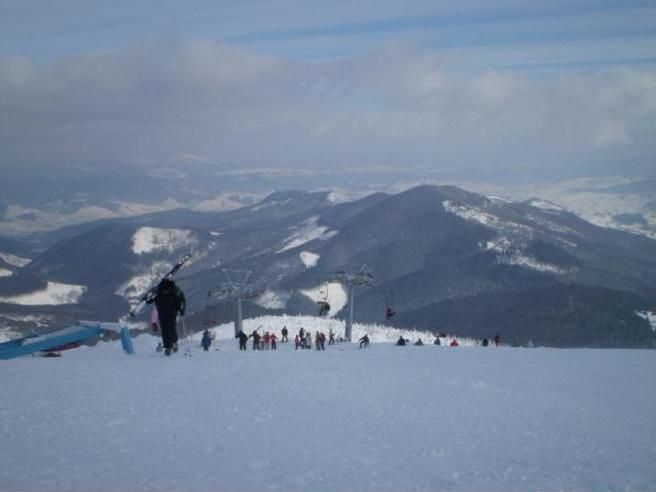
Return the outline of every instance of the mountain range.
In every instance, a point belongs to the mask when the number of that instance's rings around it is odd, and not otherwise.
[[[337,277],[366,271],[373,284],[355,289],[355,318],[362,322],[382,322],[388,306],[398,313],[387,322],[392,325],[480,338],[500,334],[508,342],[554,346],[619,347],[650,347],[656,345],[656,334],[646,319],[635,314],[651,309],[656,301],[656,241],[648,237],[596,226],[555,204],[543,200],[509,201],[485,196],[450,186],[422,186],[395,194],[375,193],[354,201],[342,202],[333,192],[276,191],[257,203],[221,213],[177,209],[120,219],[110,218],[17,238],[0,238],[0,271],[8,272],[0,278],[0,326],[18,331],[35,330],[80,319],[114,320],[129,310],[129,304],[185,253],[192,252],[190,263],[175,278],[187,295],[190,314],[187,324],[198,329],[208,323],[228,321],[234,317],[234,301],[211,295],[221,286],[248,286],[251,299],[243,303],[245,317],[263,314],[317,314],[317,301],[326,301],[332,306],[328,316],[345,318],[347,294]]]

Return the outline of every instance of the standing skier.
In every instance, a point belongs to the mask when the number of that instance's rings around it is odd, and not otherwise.
[[[157,288],[157,292],[155,296],[152,300],[146,301],[149,303],[155,302],[157,310],[165,356],[169,356],[172,351],[177,352],[178,346],[177,347],[178,337],[176,327],[178,314],[184,316],[186,306],[186,302],[184,294],[171,279],[163,278]]]
[[[288,342],[288,330],[285,325],[284,327],[283,325],[282,331],[281,332],[282,336],[281,343]]]
[[[212,341],[209,331],[205,329],[202,336],[201,344],[204,351],[208,351]]]
[[[239,340],[239,349],[242,350],[246,351],[247,349],[247,341],[249,337],[242,331],[244,330],[240,330],[237,336]]]
[[[253,337],[253,350],[260,350],[260,341],[261,337],[257,330],[254,330],[249,337],[249,338]]]

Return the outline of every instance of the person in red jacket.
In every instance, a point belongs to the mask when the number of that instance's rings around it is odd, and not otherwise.
[[[501,343],[501,338],[499,333],[498,332],[494,338],[495,347],[496,346],[501,346],[502,342]]]
[[[450,344],[451,347],[458,347],[459,345],[456,339],[455,340],[454,338]]]

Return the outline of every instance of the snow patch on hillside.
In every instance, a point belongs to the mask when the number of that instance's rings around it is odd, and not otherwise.
[[[511,240],[504,236],[500,236],[486,243],[483,249],[497,253],[496,262],[500,264],[514,265],[542,272],[547,272],[557,274],[565,274],[569,270],[561,268],[557,265],[541,262],[534,258],[523,253],[524,244],[514,244]]]
[[[320,217],[316,216],[313,216],[303,222],[292,235],[287,238],[283,247],[276,252],[279,253],[292,249],[314,240],[326,240],[337,234],[337,231],[329,231],[327,226],[319,226],[317,223]]]
[[[560,211],[558,212],[566,211],[566,209],[559,205],[549,201],[537,199],[532,199],[527,203],[532,207],[550,211]]]
[[[285,309],[288,301],[291,296],[290,292],[267,290],[253,302],[258,305],[266,309]]]
[[[637,314],[636,315],[646,320],[650,323],[650,326],[653,331],[656,331],[656,311],[640,311],[635,313]]]
[[[14,255],[7,253],[0,252],[0,259],[6,263],[13,266],[21,268],[27,265],[31,262],[31,259],[24,258]]]
[[[299,253],[300,258],[303,263],[307,268],[311,268],[316,266],[320,257],[320,255],[307,251],[303,251]]]
[[[338,282],[328,282],[330,283],[320,285],[310,289],[300,290],[301,293],[315,302],[326,300],[330,303],[330,310],[328,313],[328,317],[332,317],[339,313],[347,303],[347,294],[346,290],[342,284]]]
[[[145,292],[156,284],[173,266],[171,263],[163,261],[157,261],[151,264],[147,272],[135,276],[131,278],[126,282],[119,286],[115,292],[115,294],[122,296],[132,304]]]
[[[523,267],[542,272],[545,272],[557,274],[564,274],[568,271],[556,265],[540,262],[536,259],[528,256],[518,255],[513,255],[504,259],[501,257],[496,258],[498,262]]]
[[[0,297],[0,302],[12,304],[27,305],[35,306],[40,305],[55,305],[74,304],[78,303],[83,294],[87,290],[86,286],[53,282],[49,281],[44,289],[14,296]]]
[[[530,227],[507,220],[503,220],[496,216],[480,208],[467,206],[453,203],[449,200],[444,200],[442,203],[444,210],[460,217],[466,220],[473,221],[488,227],[499,230],[508,229],[526,233],[532,232]]]
[[[170,229],[147,227],[142,227],[136,231],[132,238],[133,243],[132,249],[135,254],[151,253],[157,251],[165,251],[172,252],[183,249],[189,249],[197,245],[198,241],[192,231],[181,229]]]
[[[10,270],[0,267],[0,277],[8,277],[13,275],[13,272]]]

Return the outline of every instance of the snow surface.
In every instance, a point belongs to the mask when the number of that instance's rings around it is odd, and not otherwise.
[[[46,288],[31,292],[14,296],[0,297],[0,302],[12,304],[27,305],[53,305],[74,304],[78,303],[83,294],[87,290],[86,286],[53,282],[48,281]]]
[[[8,277],[13,275],[13,272],[10,270],[3,268],[0,267],[0,277]]]
[[[567,210],[560,205],[544,200],[534,199],[529,201],[529,205],[535,208],[538,208],[543,210],[563,212]]]
[[[563,274],[568,273],[566,269],[562,268],[557,265],[541,262],[530,256],[521,253],[521,247],[515,244],[509,239],[503,236],[499,236],[491,241],[487,241],[483,249],[497,252],[496,263],[514,265],[542,272],[548,272],[556,274]]]
[[[141,254],[162,251],[174,252],[183,249],[190,249],[198,243],[192,231],[179,229],[170,229],[146,227],[142,227],[136,231],[132,238],[133,244],[132,249],[135,254]]]
[[[0,259],[6,263],[13,266],[21,268],[25,266],[32,261],[29,259],[20,257],[12,254],[0,252]]]
[[[316,302],[327,299],[330,305],[330,310],[327,316],[332,317],[339,313],[348,302],[346,290],[342,284],[338,282],[329,282],[329,283],[319,285],[313,288],[299,291],[302,294]]]
[[[63,352],[63,358],[23,358],[0,362],[3,376],[0,380],[2,441],[0,448],[0,488],[11,490],[67,490],[396,491],[654,490],[656,486],[656,418],[655,351],[642,350],[605,350],[418,347],[376,343],[361,351],[356,344],[338,343],[322,352],[293,350],[293,344],[279,344],[279,351],[238,352],[233,337],[218,339],[218,351],[202,352],[194,340],[191,358],[178,353],[169,358],[155,352],[156,338],[146,335],[135,338],[136,356],[123,355],[117,341]],[[276,327],[293,323],[292,318],[279,318]],[[267,321],[246,319],[248,329]],[[229,334],[231,325],[216,328]]]
[[[650,326],[653,331],[656,331],[656,310],[654,311],[644,311],[636,312],[637,315],[642,318],[646,320],[650,323]]]
[[[282,309],[286,308],[287,303],[291,296],[289,292],[282,291],[266,290],[264,293],[255,299],[255,304],[268,309]]]
[[[311,268],[316,266],[320,257],[320,255],[307,251],[303,251],[299,253],[300,258],[303,263],[307,268]]]
[[[279,253],[295,248],[309,242],[317,239],[326,240],[337,234],[337,231],[329,231],[327,227],[317,225],[319,217],[317,216],[313,216],[303,222],[290,237],[285,240],[285,245],[276,252]]]

